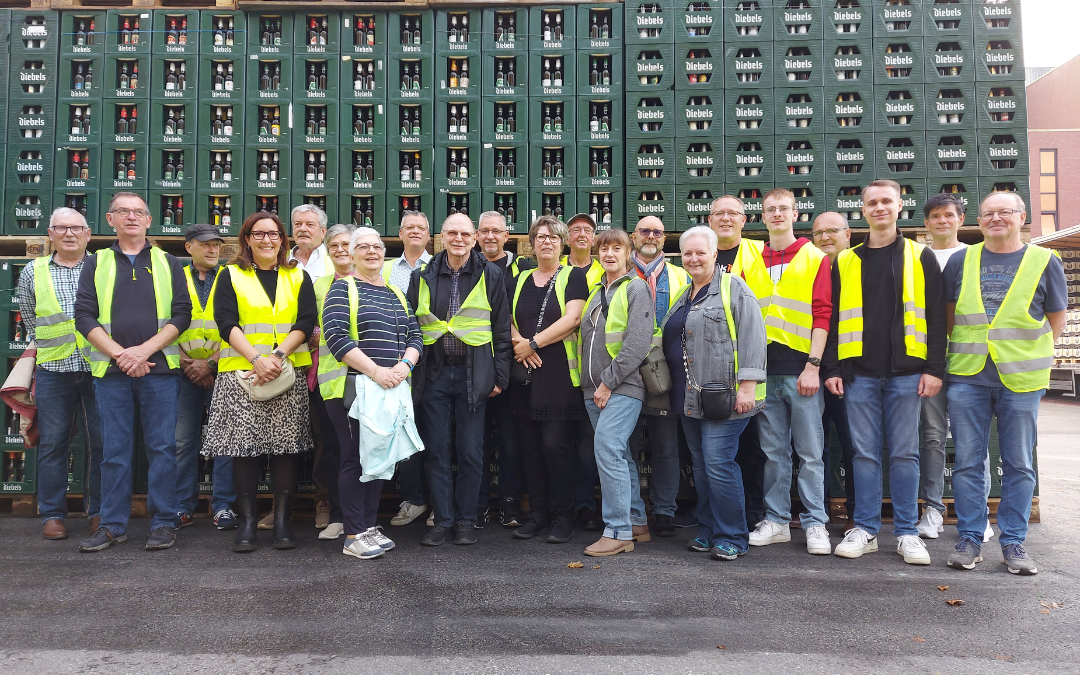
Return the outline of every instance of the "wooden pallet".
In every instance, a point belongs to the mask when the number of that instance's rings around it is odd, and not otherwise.
[[[178,8],[212,8],[233,10],[237,8],[236,0],[126,0],[64,0],[30,0],[33,2],[42,4],[33,6],[47,7],[58,10],[68,10],[77,8],[92,9],[107,9],[142,8],[155,9]]]
[[[8,495],[0,495],[0,514],[5,515],[10,515],[16,517],[34,517],[37,513],[36,495],[29,494],[14,494]]]

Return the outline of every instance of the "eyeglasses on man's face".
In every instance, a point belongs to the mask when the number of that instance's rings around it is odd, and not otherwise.
[[[1011,209],[1007,208],[981,213],[978,216],[979,220],[986,221],[994,220],[995,215],[1003,220],[1011,218],[1015,214],[1023,213],[1016,209]]]
[[[654,238],[659,239],[664,237],[665,233],[663,230],[654,229],[646,228],[639,228],[635,230],[635,233],[644,237],[650,238]]]
[[[277,241],[281,239],[280,232],[276,231],[252,231],[249,236],[256,241],[261,241],[265,239],[272,241]]]
[[[54,225],[49,227],[49,229],[59,235],[63,236],[69,233],[76,235],[81,235],[89,229],[88,227],[79,225],[73,226]]]
[[[148,218],[150,215],[148,211],[140,208],[134,209],[123,207],[118,207],[109,212],[121,218],[125,218],[131,215],[133,215],[140,219]]]
[[[820,239],[825,236],[831,238],[836,236],[840,233],[850,228],[831,228],[813,232],[812,237],[815,239]]]
[[[745,213],[741,212],[737,212],[728,210],[722,210],[720,211],[711,211],[710,214],[711,217],[716,217],[720,219],[735,219],[739,217],[744,217]]]
[[[777,213],[784,215],[792,211],[792,207],[785,205],[778,206],[771,206],[764,209],[764,213],[770,215]]]

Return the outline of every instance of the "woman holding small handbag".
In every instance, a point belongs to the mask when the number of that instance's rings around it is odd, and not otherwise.
[[[248,217],[240,228],[238,255],[219,273],[214,300],[214,317],[222,338],[220,359],[203,449],[205,456],[232,456],[239,522],[233,549],[236,553],[256,550],[256,488],[264,457],[268,455],[274,490],[273,548],[292,549],[297,545],[290,522],[297,472],[297,454],[311,450],[306,369],[312,364],[307,342],[317,322],[317,303],[311,279],[288,258],[286,230],[276,215],[260,211]]]
[[[566,226],[554,216],[541,216],[530,226],[529,237],[539,267],[519,273],[512,301],[512,335],[515,357],[511,375],[510,406],[514,413],[531,513],[529,520],[511,534],[517,539],[530,539],[550,527],[547,543],[566,543],[572,537],[573,521],[575,447],[573,441],[574,422],[587,418],[582,404],[577,371],[577,328],[588,291],[586,271],[574,266],[560,264],[559,257],[569,238]]]
[[[766,334],[758,300],[740,276],[717,271],[716,263],[718,242],[716,233],[707,226],[694,226],[679,237],[684,269],[691,276],[691,284],[678,296],[661,325],[663,347],[672,380],[671,408],[678,416],[692,456],[693,475],[698,497],[697,514],[700,535],[688,545],[691,550],[710,553],[715,560],[733,560],[749,551],[749,534],[745,519],[742,474],[735,460],[740,436],[751,417],[761,411],[765,396],[766,362]]]

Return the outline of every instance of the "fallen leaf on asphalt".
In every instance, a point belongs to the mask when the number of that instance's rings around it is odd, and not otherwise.
[[[996,654],[998,655],[994,655],[994,659],[999,660],[1005,661],[1009,661],[1013,660],[1011,655],[1003,654]]]
[[[717,648],[722,650],[726,649],[726,646],[722,645],[718,645]]]
[[[925,639],[920,637],[921,636],[915,636],[911,641],[921,643],[926,642],[926,640]]]
[[[944,601],[951,606],[962,606],[966,603],[961,599],[949,599]]]
[[[1042,600],[1039,604],[1048,610],[1053,609],[1061,609],[1065,603],[1062,601],[1048,601]]]
[[[938,590],[943,592],[948,590],[950,586],[946,585],[941,585],[943,586],[937,586]]]
[[[568,568],[576,569],[584,567],[583,563],[579,562],[572,562],[567,565]]]
[[[593,566],[594,571],[595,569],[599,569],[602,567],[598,565],[597,566]]]

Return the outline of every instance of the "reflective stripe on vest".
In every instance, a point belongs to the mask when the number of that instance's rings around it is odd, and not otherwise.
[[[738,339],[736,327],[731,309],[731,293],[730,288],[732,275],[724,272],[720,284],[721,296],[729,332],[732,342],[734,357],[735,374],[737,379],[739,369],[739,354]],[[758,382],[755,386],[755,401],[760,402],[766,398],[767,390],[766,382]]]
[[[1048,387],[1054,352],[1054,338],[1048,320],[1038,321],[1031,317],[1029,310],[1051,254],[1048,249],[1029,244],[1013,281],[992,322],[988,320],[982,296],[981,281],[981,258],[983,243],[969,248],[965,253],[961,290],[956,304],[953,329],[949,346],[949,373],[957,375],[976,375],[985,367],[987,354],[993,359],[1003,384],[1014,392],[1038,391]]]
[[[610,297],[605,325],[605,347],[609,355],[613,360],[617,357],[621,350],[626,329],[629,323],[628,312],[628,287],[631,281],[636,276],[621,282]],[[650,345],[655,348],[662,348],[662,334],[655,321],[655,312],[654,315],[653,337]],[[601,292],[602,284],[597,284],[593,289],[583,309],[582,322],[594,298]],[[578,363],[582,364],[582,346],[579,338],[578,349]]]
[[[318,309],[318,323],[320,331],[317,376],[321,397],[325,400],[343,398],[348,367],[333,356],[326,343],[323,319],[325,299],[330,287],[335,280],[333,276],[327,275],[317,280],[314,285]],[[358,312],[358,293],[355,276],[347,276],[349,314],[350,314],[349,335],[354,342],[358,341],[358,330],[356,322],[356,316]]]
[[[305,274],[299,267],[289,268],[279,267],[275,301],[272,306],[262,285],[253,269],[244,270],[235,265],[228,265],[231,281],[236,295],[239,317],[238,326],[251,346],[261,354],[268,355],[287,337],[296,321],[298,313],[298,296]],[[252,370],[251,363],[228,345],[227,340],[222,338],[218,371]],[[305,341],[288,357],[295,367],[311,365],[311,355]],[[271,322],[260,321],[269,318]]]
[[[416,317],[422,332],[424,345],[433,344],[448,331],[467,345],[477,347],[492,342],[491,317],[491,308],[487,295],[485,271],[462,303],[457,313],[448,322],[437,318],[431,311],[430,290],[425,279],[420,277]]]
[[[179,348],[191,359],[204,359],[213,355],[218,349],[220,345],[220,338],[217,326],[213,314],[213,300],[216,289],[216,276],[211,288],[206,307],[202,307],[194,283],[190,265],[183,268],[192,307],[191,322],[187,330],[182,333],[178,339]]]
[[[76,330],[73,318],[64,313],[59,302],[51,275],[50,267],[52,256],[44,256],[35,260],[33,264],[35,295],[35,315],[36,319],[35,342],[37,349],[36,360],[37,364],[63,360],[74,354],[77,346],[82,354],[88,344],[83,336]]]
[[[590,289],[591,289],[603,279],[605,272],[601,264],[594,258],[589,268],[585,270],[586,272],[587,283]],[[564,255],[559,262],[563,265],[574,265],[569,260],[569,255]]]
[[[117,253],[108,247],[96,253],[95,287],[99,309],[98,322],[111,337],[111,329],[112,307],[117,270],[115,257]],[[152,282],[154,289],[158,332],[165,327],[171,317],[172,289],[171,269],[165,253],[155,246],[150,248]],[[93,377],[102,377],[106,374],[111,358],[98,350],[92,344],[88,344],[84,351],[91,366]],[[167,365],[172,369],[179,368],[180,357],[178,344],[174,342],[161,350],[166,359]]]
[[[578,342],[580,338],[579,331],[575,330],[573,334],[562,341],[567,358],[572,384],[576,387],[580,386],[580,370],[578,366]],[[566,303],[565,292],[573,266],[562,265],[556,277],[554,290],[560,309],[560,317],[566,315]],[[516,314],[516,309],[521,291],[526,281],[530,279],[535,269],[529,269],[517,276],[517,281],[512,303],[512,316],[514,324],[517,325]]]
[[[796,351],[809,354],[811,345],[813,322],[812,305],[814,284],[821,266],[821,261],[827,256],[810,243],[802,246],[782,273],[780,280],[774,285],[769,277],[767,289],[764,285],[759,289],[751,287],[758,299],[766,327],[768,341],[785,345]]]
[[[772,285],[771,278],[764,263],[763,256],[764,242],[744,238],[740,242],[737,254],[730,273],[741,276],[748,285],[756,297],[760,298],[764,295],[771,295]]]
[[[838,359],[857,358],[863,354],[863,329],[862,260],[854,251],[860,246],[842,251],[837,258],[841,284],[838,332]],[[905,353],[909,356],[926,359],[927,351],[925,296],[925,279],[920,256],[926,246],[904,239],[902,292]]]

